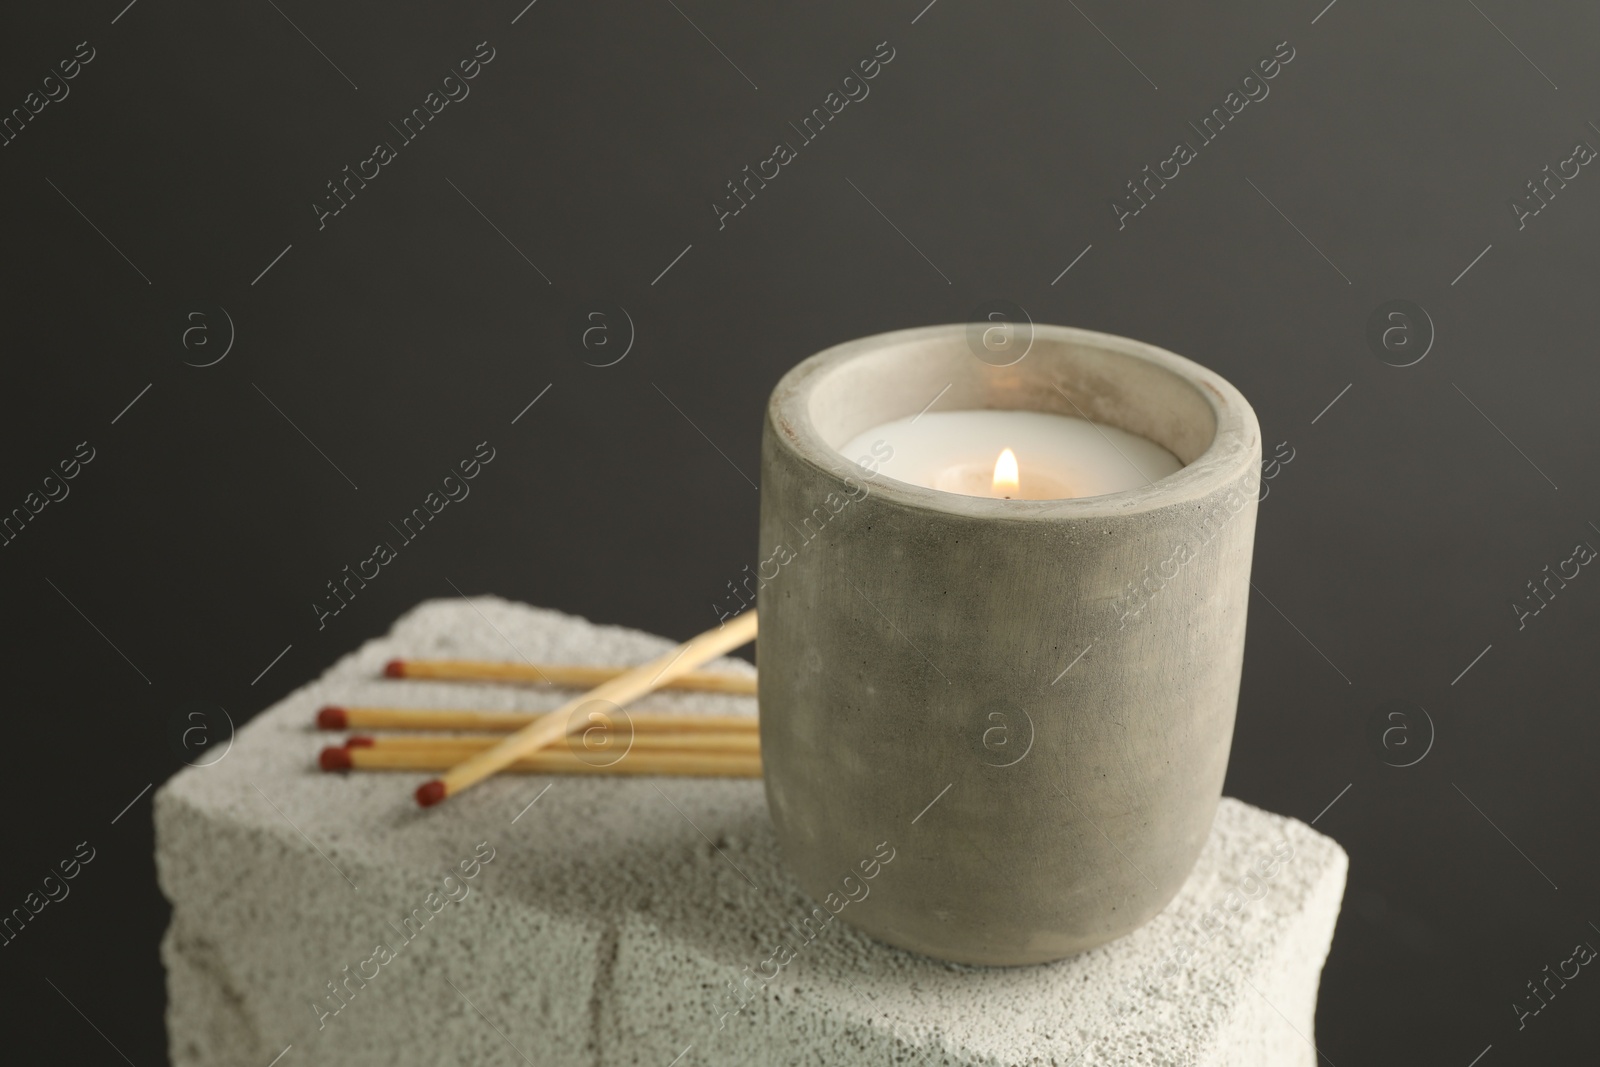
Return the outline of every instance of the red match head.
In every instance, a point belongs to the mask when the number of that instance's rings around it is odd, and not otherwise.
[[[415,794],[419,806],[424,808],[432,806],[443,800],[446,794],[444,783],[436,778],[420,785]]]
[[[336,706],[326,706],[319,711],[317,717],[317,724],[319,728],[326,730],[342,730],[348,727],[348,714],[344,708]]]
[[[405,677],[405,661],[400,659],[392,659],[386,663],[383,671],[384,677],[395,678],[400,678]]]
[[[330,746],[323,749],[319,757],[319,764],[324,771],[331,771],[348,770],[352,768],[352,762],[349,751],[342,746]]]

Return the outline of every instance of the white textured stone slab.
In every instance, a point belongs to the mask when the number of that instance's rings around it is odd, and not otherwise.
[[[504,776],[424,813],[410,799],[423,774],[322,774],[313,761],[330,736],[310,726],[323,703],[549,709],[567,692],[382,679],[381,666],[392,656],[451,656],[622,664],[643,661],[671,645],[666,639],[491,598],[426,602],[399,620],[389,637],[372,642],[249,723],[222,762],[182,772],[157,793],[158,872],[174,914],[162,951],[168,969],[170,1045],[173,1063],[262,1067],[292,1044],[281,1065],[632,1064],[654,1067],[763,1064],[1182,1065],[1186,1067],[1311,1067],[1315,995],[1344,887],[1347,859],[1337,844],[1297,822],[1224,799],[1210,840],[1185,888],[1159,917],[1127,938],[1061,964],[1009,970],[959,968],[884,947],[834,920],[810,941],[797,927],[814,906],[788,878],[774,842],[759,781]],[[650,697],[640,708],[755,714],[751,698],[673,692]],[[334,1000],[326,983],[339,981],[348,1000]],[[896,877],[892,859],[877,878]]]

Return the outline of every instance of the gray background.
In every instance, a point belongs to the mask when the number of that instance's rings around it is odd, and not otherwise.
[[[1580,140],[1599,145],[1593,7],[1479,1],[1190,5],[898,3],[752,6],[688,0],[615,4],[216,4],[116,1],[8,9],[0,28],[0,109],[16,107],[85,38],[97,55],[0,155],[5,209],[1,508],[17,507],[85,439],[96,457],[0,554],[12,733],[0,906],[9,911],[82,839],[98,857],[0,956],[9,1043],[76,1063],[162,1060],[160,937],[167,913],[153,881],[149,791],[182,764],[170,727],[190,700],[223,706],[241,722],[427,597],[490,592],[681,637],[706,628],[726,583],[754,561],[760,409],[776,378],[809,353],[860,334],[966,318],[983,300],[1010,299],[1036,319],[1127,334],[1186,354],[1232,379],[1295,458],[1274,471],[1261,509],[1249,643],[1229,793],[1316,824],[1351,851],[1351,879],[1318,1010],[1318,1044],[1329,1063],[1542,1063],[1592,1044],[1595,995],[1582,975],[1519,1031],[1514,1001],[1598,930],[1593,698],[1600,579],[1585,570],[1521,630],[1512,603],[1596,530],[1594,233],[1600,185],[1588,166],[1520,230],[1507,201]],[[320,631],[312,601],[485,438],[498,457],[425,534]],[[884,39],[896,50],[870,88],[720,232],[709,204]],[[341,214],[319,232],[311,203],[485,39],[496,58]],[[1108,203],[1286,39],[1296,58],[1121,231]],[[1374,308],[1399,297],[1422,305],[1437,336],[1421,363],[1387,366],[1364,336]],[[626,308],[636,343],[616,366],[578,343],[589,310]],[[1373,728],[1390,699],[1413,706],[1383,744]]]

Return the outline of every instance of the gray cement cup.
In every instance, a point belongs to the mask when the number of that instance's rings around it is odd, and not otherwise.
[[[1227,767],[1242,665],[1261,454],[1258,420],[1239,390],[1208,369],[1149,344],[1079,329],[1034,325],[1012,340],[1013,361],[993,358],[968,324],[911,329],[852,341],[817,354],[788,372],[772,394],[764,427],[758,584],[760,729],[768,804],[786,860],[815,903],[808,926],[842,920],[894,946],[965,964],[1016,965],[1050,961],[1093,948],[1132,931],[1158,913],[1180,888],[1208,837]],[[871,427],[916,414],[937,398],[937,410],[1027,410],[1075,415],[1141,435],[1167,448],[1184,467],[1132,491],[1078,499],[1017,501],[951,494],[894,480],[836,449]]]

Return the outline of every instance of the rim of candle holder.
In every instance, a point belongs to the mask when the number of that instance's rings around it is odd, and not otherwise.
[[[965,517],[1017,521],[1087,519],[1136,513],[1201,499],[1236,482],[1242,468],[1253,471],[1260,451],[1260,429],[1255,413],[1240,391],[1218,374],[1178,354],[1131,338],[1078,328],[1034,323],[1027,357],[999,368],[975,357],[967,345],[970,324],[956,323],[893,331],[851,340],[821,351],[792,368],[775,387],[766,414],[777,442],[817,470],[869,484],[872,493],[910,507]],[[862,430],[927,410],[1019,410],[1078,416],[1145,436],[1173,453],[1184,466],[1141,487],[1095,496],[1040,500],[996,499],[937,490],[863,470],[826,438],[814,420],[812,406],[819,393],[852,368],[864,377],[879,374],[878,391],[895,391],[853,427],[835,433],[841,446]],[[1166,440],[1104,415],[1104,401],[1138,394],[1094,397],[1092,386],[1103,386],[1119,375],[1142,379],[1188,410],[1179,417],[1210,413],[1211,427],[1167,426]],[[1204,444],[1186,457],[1168,442],[1197,435]],[[941,383],[957,396],[935,407]],[[862,389],[839,399],[866,407]],[[961,404],[971,399],[1014,403]],[[1139,413],[1151,419],[1160,416],[1147,408]],[[898,361],[901,377],[889,379]]]

